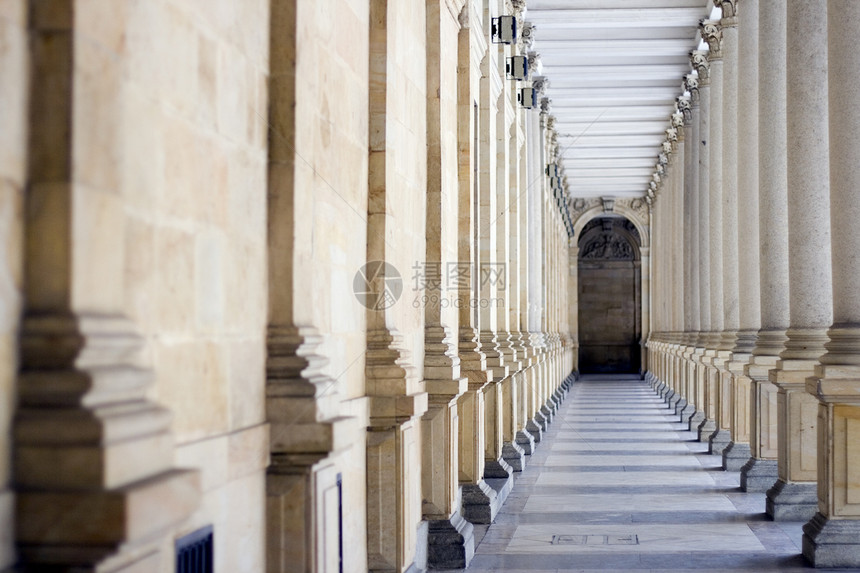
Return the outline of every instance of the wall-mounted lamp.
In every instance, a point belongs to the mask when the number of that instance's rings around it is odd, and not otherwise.
[[[515,16],[504,15],[496,18],[492,18],[491,23],[491,34],[493,43],[511,44],[515,42],[517,37],[517,24]]]
[[[519,81],[522,81],[526,79],[528,75],[528,57],[520,55],[518,56],[514,56],[507,59],[506,66],[507,78]]]
[[[524,108],[529,109],[534,108],[536,101],[536,90],[530,87],[528,88],[520,88],[517,98],[519,102]]]

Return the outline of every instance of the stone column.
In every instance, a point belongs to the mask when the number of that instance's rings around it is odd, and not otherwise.
[[[679,120],[676,128],[673,123],[666,131],[668,148],[672,151],[673,173],[672,195],[671,202],[672,218],[671,253],[678,253],[673,259],[673,283],[675,287],[673,301],[673,333],[671,349],[672,370],[677,397],[669,403],[677,413],[686,406],[687,391],[682,358],[682,345],[689,308],[689,300],[684,294],[689,282],[687,275],[687,262],[684,257],[684,186],[686,161],[683,128],[683,121]]]
[[[681,239],[684,256],[684,314],[683,335],[680,341],[679,358],[681,375],[684,381],[684,393],[683,398],[676,407],[676,412],[685,423],[695,411],[694,400],[694,378],[691,374],[689,366],[694,347],[691,340],[695,335],[694,317],[697,318],[694,303],[694,290],[693,281],[697,262],[693,255],[693,250],[695,229],[693,212],[698,208],[693,202],[693,187],[692,178],[696,175],[693,166],[695,159],[694,153],[695,145],[694,133],[690,122],[692,118],[689,97],[683,96],[676,101],[678,111],[673,116],[673,127],[678,130],[680,144],[684,147],[684,176],[681,184],[680,199],[682,203]],[[682,89],[687,88],[684,82]]]
[[[457,400],[468,390],[468,379],[460,374],[461,361],[457,353],[456,312],[447,299],[448,269],[457,262],[451,259],[451,238],[458,232],[457,178],[458,148],[450,142],[457,129],[456,92],[441,90],[441,86],[457,84],[457,60],[456,47],[460,24],[439,0],[430,0],[426,3],[427,17],[427,159],[425,300],[424,367],[425,388],[428,394],[428,409],[421,421],[422,455],[422,519],[428,523],[428,565],[436,567],[466,567],[474,554],[473,526],[462,518],[457,447],[459,441]]]
[[[717,429],[719,397],[719,372],[715,361],[718,357],[720,335],[723,325],[722,264],[722,207],[721,198],[722,176],[722,62],[720,50],[721,34],[717,22],[707,21],[701,25],[702,36],[709,43],[707,80],[702,85],[700,93],[703,119],[706,107],[708,112],[707,133],[703,128],[703,155],[707,155],[707,165],[703,162],[699,173],[705,177],[702,188],[707,190],[708,213],[708,280],[703,281],[709,292],[709,330],[704,342],[706,350],[703,359],[704,407],[705,417],[698,428],[700,442],[710,439]],[[725,360],[725,353],[721,353],[720,359]]]
[[[415,559],[415,547],[422,543],[416,534],[422,515],[422,493],[416,482],[410,480],[407,469],[411,461],[420,457],[420,418],[427,411],[428,397],[400,327],[400,317],[393,308],[382,304],[368,305],[365,365],[366,391],[369,407],[366,456],[367,472],[367,536],[368,570],[375,571],[410,567]],[[400,214],[397,192],[393,184],[396,163],[385,137],[389,130],[394,102],[390,95],[395,83],[389,82],[390,62],[395,50],[392,40],[397,33],[398,23],[393,4],[381,0],[370,3],[370,74],[373,79],[369,92],[369,134],[367,248],[367,261],[396,261],[393,248],[384,238],[390,236]],[[386,293],[385,283],[391,272],[391,265],[379,264],[367,272],[370,292]],[[395,517],[390,519],[391,508],[395,508]]]
[[[860,57],[856,48],[856,32],[860,23],[860,4],[852,0],[831,0],[827,3],[828,59],[831,227],[832,232],[833,308],[834,322],[828,333],[830,341],[813,378],[807,380],[807,390],[818,398],[818,512],[804,528],[803,555],[817,567],[860,568],[860,470],[857,459],[857,445],[860,441],[860,307],[860,236],[856,224],[860,217],[860,127],[860,102],[856,93],[860,76]]]
[[[528,230],[526,234],[528,254],[527,268],[528,288],[527,320],[525,325],[527,329],[526,337],[530,353],[530,366],[526,373],[526,379],[524,405],[526,418],[524,427],[536,443],[540,443],[542,436],[542,430],[535,417],[539,395],[540,365],[543,358],[538,335],[543,304],[541,284],[541,260],[540,241],[542,222],[540,205],[544,171],[547,161],[543,135],[549,114],[543,109],[549,109],[548,99],[542,98],[541,110],[536,109],[530,114],[527,123],[527,132],[530,143],[529,184],[526,194],[526,224]]]
[[[781,145],[760,145],[758,182],[759,196],[759,224],[762,231],[759,242],[761,326],[746,374],[751,380],[750,429],[751,456],[741,471],[741,488],[745,491],[765,492],[777,479],[777,388],[769,379],[769,371],[774,368],[784,347],[789,320],[787,156]],[[782,0],[759,0],[759,111],[758,116],[759,138],[762,142],[787,142],[786,95],[787,91],[786,72],[780,57],[774,58],[775,54],[782,55],[786,48],[786,3]]]
[[[832,321],[832,297],[828,138],[827,63],[827,27],[826,0],[807,0],[787,3],[787,91],[789,265],[790,325],[786,347],[769,379],[778,385],[779,448],[778,480],[767,493],[767,513],[776,520],[800,520],[812,518],[817,508],[816,487],[817,470],[816,435],[818,401],[806,391],[805,379],[814,374],[814,369],[825,350],[826,332]]]
[[[738,260],[738,333],[729,368],[731,372],[731,414],[730,425],[732,441],[723,452],[723,468],[732,471],[739,471],[750,457],[749,435],[750,413],[750,380],[744,371],[750,361],[760,323],[759,267],[758,182],[758,0],[745,0],[741,3],[738,26],[738,54],[737,147],[734,163],[737,174]]]
[[[697,210],[694,214],[696,231],[696,255],[698,315],[697,335],[694,343],[695,350],[692,356],[691,374],[694,378],[695,390],[695,411],[689,420],[689,428],[694,431],[706,419],[705,408],[705,399],[704,366],[702,362],[705,351],[705,335],[710,330],[709,255],[709,223],[708,219],[709,203],[706,193],[707,185],[708,154],[706,144],[709,138],[709,74],[707,56],[705,52],[694,51],[691,55],[691,65],[696,73],[694,81],[688,81],[688,88],[690,92],[695,138],[695,190]]]
[[[488,365],[480,340],[480,318],[476,305],[480,297],[480,284],[478,244],[481,205],[479,199],[480,175],[477,168],[480,150],[478,135],[481,130],[480,114],[473,104],[474,94],[479,91],[480,74],[472,67],[472,54],[482,54],[486,47],[481,26],[473,28],[470,21],[471,6],[467,3],[460,15],[458,93],[458,145],[459,149],[458,174],[458,302],[459,316],[458,351],[461,362],[461,374],[468,379],[467,391],[458,399],[458,430],[460,438],[458,452],[459,479],[462,491],[463,516],[472,523],[490,523],[498,510],[497,493],[484,481],[484,389],[493,380],[494,372]]]
[[[503,387],[509,384],[510,367],[506,364],[507,336],[502,330],[505,314],[500,315],[492,303],[498,297],[500,284],[504,279],[506,265],[504,243],[499,236],[499,203],[506,200],[505,192],[499,193],[499,189],[507,190],[507,176],[500,177],[499,164],[506,162],[506,138],[505,119],[506,95],[504,75],[505,46],[489,45],[487,55],[481,62],[479,113],[481,127],[479,134],[479,196],[480,206],[479,229],[479,256],[478,260],[480,333],[482,349],[494,374],[493,381],[483,388],[484,410],[484,478],[506,480],[505,485],[496,489],[500,506],[512,486],[512,469],[502,457],[502,437],[504,406]],[[490,6],[484,5],[484,23],[491,17]],[[503,260],[499,260],[500,243]]]
[[[713,423],[700,429],[700,440],[706,436],[701,430],[711,426],[712,430],[707,436],[710,454],[721,454],[729,441],[726,410],[727,401],[726,380],[729,374],[725,367],[733,347],[733,339],[730,332],[724,332],[726,327],[726,292],[731,293],[731,280],[727,279],[727,272],[731,276],[732,262],[731,232],[725,226],[732,227],[736,221],[732,213],[735,203],[732,199],[735,191],[728,185],[724,185],[724,148],[727,117],[726,104],[732,109],[732,97],[727,98],[724,87],[725,77],[724,48],[730,55],[734,54],[735,28],[729,27],[730,42],[726,43],[721,22],[706,21],[700,26],[702,35],[709,47],[711,93],[710,112],[711,118],[709,147],[710,165],[708,186],[711,247],[710,257],[711,275],[711,321],[712,331],[710,352],[705,361],[708,366],[706,400],[708,417]],[[729,89],[733,89],[736,76],[731,71]],[[729,319],[728,328],[733,327]]]
[[[699,236],[700,228],[698,223],[699,213],[698,175],[699,130],[698,79],[692,72],[685,77],[684,92],[691,94],[678,99],[679,109],[683,115],[685,126],[685,186],[684,191],[685,219],[684,224],[687,268],[689,280],[688,290],[690,294],[689,320],[685,342],[684,365],[688,391],[686,406],[680,412],[681,422],[688,423],[699,408],[700,398],[697,393],[695,353],[701,324],[699,286]]]
[[[515,84],[505,80],[500,96],[497,115],[496,210],[492,221],[496,228],[495,274],[499,277],[495,285],[495,294],[492,306],[497,318],[499,345],[509,371],[509,377],[502,381],[500,394],[499,415],[501,423],[501,458],[506,461],[513,471],[522,471],[525,461],[524,452],[515,439],[517,420],[517,397],[523,360],[521,348],[518,353],[518,341],[512,333],[519,292],[516,251],[517,233],[518,229],[516,203],[519,192],[518,168],[519,164],[519,121],[521,109],[516,100]],[[499,45],[499,77],[504,77],[507,58],[522,51],[521,34],[515,46]],[[515,3],[515,16],[519,19],[522,0]]]

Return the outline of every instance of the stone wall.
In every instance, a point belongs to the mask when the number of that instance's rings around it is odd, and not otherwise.
[[[28,75],[27,14],[26,0],[11,0],[0,3],[0,110],[0,183],[0,286],[0,363],[0,458],[0,570],[14,563],[14,501],[10,488],[12,476],[11,457],[11,425],[16,400],[17,340],[21,303],[22,271],[23,192],[26,178],[27,102]]]
[[[172,412],[176,465],[200,470],[202,497],[197,510],[177,531],[178,535],[211,523],[216,533],[215,560],[224,571],[263,570],[263,475],[269,454],[264,409],[264,327],[266,319],[266,156],[267,142],[268,6],[264,1],[237,4],[229,1],[194,3],[168,2],[80,4],[78,16],[83,45],[92,45],[92,62],[77,73],[93,79],[92,92],[81,94],[82,123],[92,126],[81,152],[92,152],[93,169],[104,171],[113,164],[117,172],[104,182],[117,191],[125,211],[123,300],[125,312],[141,331],[154,375],[153,398]],[[116,155],[104,161],[101,132]],[[91,61],[83,48],[79,53],[87,64]]]

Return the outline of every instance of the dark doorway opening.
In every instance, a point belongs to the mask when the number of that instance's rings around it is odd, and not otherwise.
[[[641,271],[639,234],[634,225],[625,218],[617,216],[604,216],[591,220],[582,231],[579,241],[578,280],[578,294],[579,370],[584,373],[639,373],[641,365]]]

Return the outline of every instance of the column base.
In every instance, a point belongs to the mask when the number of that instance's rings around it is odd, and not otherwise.
[[[674,406],[674,413],[676,416],[680,416],[681,411],[687,406],[687,400],[683,398],[680,398],[676,403]]]
[[[472,524],[464,519],[459,513],[455,513],[450,519],[434,520],[429,520],[427,565],[429,569],[459,569],[466,568],[474,556],[475,551],[474,528]]]
[[[521,472],[525,467],[525,453],[521,447],[515,442],[504,442],[502,449],[502,458],[510,467],[513,472]]]
[[[522,449],[524,454],[528,456],[532,455],[534,453],[536,440],[527,428],[517,432],[515,438],[516,444]]]
[[[543,430],[536,420],[533,418],[528,420],[526,424],[526,430],[532,437],[535,444],[540,443],[542,438]]]
[[[545,404],[545,405],[541,407],[540,412],[543,416],[546,422],[547,426],[544,426],[545,431],[547,427],[552,421],[553,417],[553,411],[549,406]]]
[[[722,452],[722,466],[725,471],[739,471],[748,462],[751,452],[749,443],[739,443],[731,441]]]
[[[491,524],[501,507],[496,491],[492,488],[483,480],[479,480],[478,484],[464,484],[462,487],[462,495],[463,517],[468,521],[474,524]]]
[[[806,521],[812,519],[818,510],[817,489],[817,482],[788,482],[778,479],[774,485],[766,492],[766,513],[775,521]]]
[[[667,385],[665,385],[661,394],[661,398],[668,404],[675,395],[675,390]]]
[[[565,390],[565,392],[569,390],[578,377],[578,374],[574,371],[569,374],[565,379],[562,384],[562,386]]]
[[[703,419],[697,428],[698,434],[698,442],[706,442],[714,431],[716,430],[716,422],[711,419],[703,418]]]
[[[803,556],[817,568],[860,568],[860,519],[845,519],[839,520],[829,519],[820,513],[816,513],[810,521],[803,526],[802,551]]]
[[[774,459],[763,459],[751,457],[741,469],[740,474],[740,487],[743,492],[756,492],[763,493],[768,491],[778,479],[778,462]]]
[[[514,471],[503,458],[496,460],[487,460],[485,463],[484,480],[496,493],[497,512],[505,502],[513,487],[514,481],[513,475]]]
[[[695,406],[691,404],[687,403],[683,408],[678,415],[681,423],[689,423],[692,418],[696,413]]]
[[[731,441],[731,436],[730,431],[723,429],[717,429],[708,437],[709,447],[709,454],[721,455],[728,446]]]
[[[705,421],[705,415],[703,411],[695,411],[688,421],[688,431],[698,431],[698,427]]]
[[[683,400],[682,396],[676,392],[667,400],[667,404],[670,410],[677,413],[677,407],[679,403]]]

